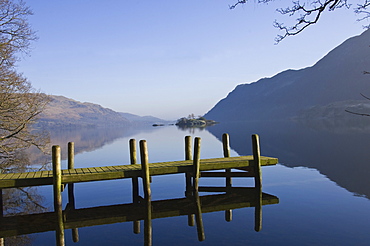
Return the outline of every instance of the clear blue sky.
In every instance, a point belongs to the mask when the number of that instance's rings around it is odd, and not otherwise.
[[[80,101],[96,103],[116,111],[133,113],[139,115],[151,115],[167,119],[174,119],[191,114],[203,115],[239,84],[253,82],[264,77],[270,77],[286,69],[298,69],[312,65],[335,47],[350,37],[363,33],[362,26],[370,23],[355,21],[358,17],[350,10],[338,10],[323,16],[320,22],[297,36],[288,38],[278,45],[274,45],[274,38],[280,32],[272,26],[275,19],[283,20],[282,16],[275,12],[276,8],[290,5],[290,1],[283,0],[267,5],[260,5],[253,2],[230,11],[228,7],[235,0],[190,0],[184,1],[140,0],[69,0],[37,1],[25,0],[35,14],[28,19],[40,39],[32,44],[33,48],[30,57],[24,57],[18,68],[32,83],[34,87],[48,94],[61,95]]]

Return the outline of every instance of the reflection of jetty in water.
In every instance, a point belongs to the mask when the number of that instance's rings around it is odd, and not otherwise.
[[[194,225],[194,214],[197,227],[199,241],[203,241],[205,237],[202,219],[202,213],[221,211],[225,210],[226,220],[231,221],[231,210],[246,207],[255,207],[255,230],[260,232],[262,225],[262,205],[269,204],[275,204],[279,202],[277,197],[262,193],[262,185],[261,166],[277,164],[277,158],[265,157],[260,155],[258,135],[252,135],[252,156],[230,157],[228,134],[223,134],[223,158],[200,159],[200,147],[201,139],[197,137],[194,142],[194,158],[191,149],[191,136],[185,137],[185,161],[154,163],[149,164],[146,140],[140,140],[140,154],[141,164],[137,164],[136,139],[130,139],[130,165],[126,165],[94,168],[74,168],[74,143],[68,143],[68,170],[61,170],[61,155],[59,146],[53,146],[53,171],[5,174],[0,175],[0,188],[11,188],[40,185],[53,185],[54,201],[54,212],[4,217],[0,218],[0,238],[49,231],[55,231],[57,245],[65,245],[64,229],[72,229],[73,241],[79,241],[77,228],[82,227],[130,221],[134,221],[134,233],[140,233],[140,220],[144,220],[144,245],[152,245],[152,219],[186,215],[188,216],[189,225]],[[75,202],[73,187],[74,182],[87,182],[123,178],[130,178],[132,182],[132,189],[133,203],[93,208],[75,209]],[[185,198],[159,201],[151,201],[151,191],[150,184],[152,175],[164,175],[185,172],[186,186]],[[200,177],[223,177],[226,181],[225,187],[199,187],[199,181]],[[245,188],[232,187],[232,177],[249,177],[254,179],[255,188]],[[68,203],[64,211],[62,207],[62,187],[68,184]],[[138,177],[142,179],[144,198],[139,197]],[[224,194],[204,196],[199,196],[199,192],[223,192]],[[239,172],[232,172],[232,169],[239,169]],[[216,172],[208,172],[206,171],[219,170]]]
[[[257,188],[241,188],[233,187],[227,189],[227,192],[220,194],[199,196],[197,192],[183,198],[155,201],[146,200],[140,197],[133,197],[134,203],[78,209],[75,209],[75,199],[73,193],[73,184],[68,184],[68,203],[64,211],[59,216],[54,212],[50,212],[38,214],[22,215],[1,218],[0,223],[0,238],[9,237],[19,235],[44,232],[49,231],[56,231],[57,241],[57,245],[64,245],[64,229],[72,229],[73,242],[79,241],[77,228],[100,225],[127,222],[134,222],[134,233],[140,233],[140,220],[144,220],[144,245],[151,245],[152,235],[151,220],[154,219],[178,216],[188,216],[189,227],[196,225],[199,241],[203,241],[205,237],[202,219],[202,213],[206,213],[220,211],[225,211],[226,216],[226,220],[231,221],[232,209],[237,209],[247,207],[255,207],[255,230],[258,231],[262,228],[262,205],[275,204],[279,203],[279,199],[275,196],[263,193]],[[202,191],[202,187],[199,187],[199,191]]]

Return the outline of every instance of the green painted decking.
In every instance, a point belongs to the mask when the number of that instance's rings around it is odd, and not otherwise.
[[[130,178],[142,176],[142,169],[141,164],[126,165],[106,166],[69,169],[62,170],[62,184],[95,181]],[[30,186],[53,185],[53,174],[51,170],[49,171],[45,171],[17,173],[0,174],[0,189],[7,188],[26,187]],[[229,157],[206,159],[202,159],[200,162],[200,171],[206,171],[226,169],[235,169],[248,167],[252,166],[253,160],[253,156],[240,156],[238,157]],[[192,172],[193,170],[193,160],[187,160],[185,161],[176,161],[152,163],[149,164],[151,176]],[[278,163],[278,158],[266,157],[261,156],[261,166],[274,165]]]

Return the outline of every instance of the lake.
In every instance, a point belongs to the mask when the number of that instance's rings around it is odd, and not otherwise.
[[[260,137],[262,155],[279,158],[280,165],[262,167],[263,179],[263,192],[276,198],[272,204],[262,206],[262,223],[260,232],[255,230],[256,208],[238,204],[236,199],[232,211],[217,211],[217,206],[232,203],[234,198],[223,197],[221,193],[199,193],[204,205],[210,199],[210,208],[200,214],[204,239],[201,243],[198,239],[198,225],[189,226],[189,216],[180,214],[168,217],[163,214],[151,220],[151,238],[154,245],[347,245],[370,245],[370,128],[365,125],[344,125],[343,123],[278,121],[280,122],[253,122],[223,123],[204,129],[179,129],[175,126],[116,129],[77,129],[51,132],[52,144],[62,145],[63,165],[66,169],[66,148],[68,140],[76,143],[75,167],[109,166],[129,163],[129,139],[147,139],[150,162],[158,162],[184,159],[184,137],[188,135],[202,138],[201,158],[223,157],[221,138],[223,133],[229,133],[230,139],[231,156],[246,155],[251,154],[251,135],[257,133]],[[134,233],[134,222],[115,223],[113,218],[110,224],[83,227],[78,229],[79,243],[73,242],[71,228],[65,231],[66,245],[144,245],[145,232],[144,221],[140,222],[140,233]],[[132,203],[131,180],[116,180],[74,184],[75,209],[79,209]],[[164,204],[174,201],[173,212],[184,202],[185,180],[183,174],[152,177],[152,203]],[[26,235],[9,245],[54,245],[56,240],[54,231]],[[52,187],[45,186],[31,189],[41,204],[51,212],[53,207]],[[200,186],[225,186],[225,178],[200,178]],[[254,186],[251,178],[233,178],[233,186],[238,187]],[[67,192],[63,192],[63,209],[68,201]]]

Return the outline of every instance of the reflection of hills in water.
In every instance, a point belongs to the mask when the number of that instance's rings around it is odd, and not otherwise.
[[[62,149],[66,147],[66,143],[70,142],[74,142],[76,147],[75,152],[76,154],[93,151],[102,147],[107,144],[111,143],[120,138],[128,137],[143,131],[151,131],[152,129],[148,127],[147,128],[133,127],[121,127],[123,128],[111,127],[103,128],[75,128],[58,130],[58,129],[50,131],[51,145],[60,145]]]
[[[69,202],[63,212],[63,220],[62,224],[56,223],[57,216],[55,212],[51,212],[3,217],[0,221],[0,237],[4,238],[13,236],[51,231],[56,231],[57,245],[64,245],[64,239],[59,242],[58,233],[67,229],[72,229],[73,241],[88,242],[89,238],[79,238],[78,233],[78,228],[92,226],[125,222],[134,222],[134,233],[140,233],[140,221],[144,220],[144,245],[151,245],[152,229],[152,225],[151,221],[155,219],[182,216],[188,216],[188,226],[196,226],[199,241],[205,240],[205,232],[203,226],[202,214],[212,212],[225,211],[225,218],[228,222],[232,220],[232,210],[249,207],[255,207],[255,230],[258,231],[262,229],[262,205],[279,204],[279,198],[270,194],[262,193],[261,189],[255,188],[229,188],[227,193],[200,196],[196,193],[183,198],[177,198],[173,199],[152,201],[141,198],[136,200],[140,202],[88,208],[75,209],[75,199],[73,189],[73,184],[69,184],[68,189]]]
[[[75,142],[75,154],[79,154],[85,152],[90,152],[101,148],[106,145],[111,143],[120,138],[128,137],[132,136],[141,132],[147,132],[155,130],[151,127],[144,127],[126,126],[121,128],[117,127],[82,127],[59,129],[47,129],[50,135],[50,146],[55,145],[60,145],[62,152],[62,159],[67,159],[67,142]],[[30,151],[29,156],[31,163],[41,163],[41,161],[44,157],[41,152],[35,149]]]
[[[369,177],[370,169],[370,132],[357,127],[346,127],[342,125],[335,127],[335,124],[321,123],[317,123],[310,125],[307,121],[305,126],[289,121],[284,121],[268,122],[263,121],[259,122],[251,122],[223,123],[206,129],[220,140],[222,135],[226,131],[230,136],[230,142],[231,148],[241,155],[251,154],[250,136],[255,133],[259,134],[261,139],[261,154],[279,158],[280,163],[286,166],[292,167],[301,166],[315,168],[339,185],[350,191],[370,198],[370,181]]]

